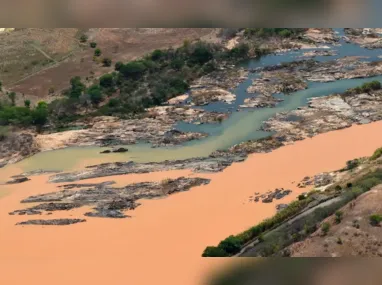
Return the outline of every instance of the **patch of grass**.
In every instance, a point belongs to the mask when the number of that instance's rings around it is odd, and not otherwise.
[[[370,216],[369,219],[370,224],[375,227],[378,226],[380,226],[380,222],[382,221],[382,216],[378,214],[374,214]]]

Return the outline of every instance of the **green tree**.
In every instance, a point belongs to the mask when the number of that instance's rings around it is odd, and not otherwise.
[[[213,55],[206,44],[198,43],[195,48],[190,57],[190,62],[192,63],[201,65],[207,62],[213,58]]]
[[[87,93],[88,93],[90,97],[90,102],[91,100],[92,104],[97,105],[104,100],[103,99],[103,98],[100,86],[96,85],[92,85],[92,86],[88,88]]]
[[[12,106],[15,106],[16,94],[15,92],[10,92],[8,95],[8,96],[11,101]]]
[[[95,48],[94,55],[94,56],[99,57],[102,53],[100,49],[98,47],[96,50]]]
[[[105,58],[107,57],[103,58],[102,62],[103,64],[103,66],[108,67],[110,67],[112,63],[112,60],[109,58]]]
[[[158,50],[153,51],[151,55],[151,59],[154,61],[160,60],[164,55],[164,53],[160,50],[156,49]]]
[[[145,65],[142,63],[138,61],[134,61],[126,64],[121,67],[120,71],[125,77],[135,79],[139,79],[144,73],[146,69]]]
[[[92,48],[96,48],[97,44],[96,42],[90,42],[90,47]]]
[[[28,100],[24,100],[24,106],[28,108],[30,108],[31,102],[31,101],[27,99]]]
[[[114,79],[112,74],[106,74],[100,77],[100,86],[104,87],[105,88],[109,88],[114,86]]]
[[[40,131],[42,126],[46,124],[48,120],[48,106],[46,102],[42,101],[38,103],[37,107],[33,110],[32,114],[33,124],[37,126],[37,130]]]
[[[87,87],[81,82],[81,78],[79,76],[75,76],[77,77],[74,77],[70,80],[71,88],[69,92],[69,97],[78,99],[81,95],[85,89]]]
[[[239,252],[241,248],[241,244],[239,239],[236,237],[231,235],[231,236],[220,242],[221,243],[217,246],[220,248],[230,255],[233,255]]]

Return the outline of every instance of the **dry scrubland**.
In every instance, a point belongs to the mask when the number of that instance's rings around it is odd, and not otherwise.
[[[0,34],[0,79],[6,88],[17,93],[21,93],[30,98],[36,97],[40,99],[48,97],[49,89],[54,88],[54,93],[59,94],[64,88],[68,87],[70,78],[77,76],[85,77],[98,76],[111,71],[114,67],[104,67],[100,64],[93,61],[94,50],[89,47],[89,42],[93,40],[102,51],[102,55],[112,58],[113,62],[121,61],[125,62],[144,55],[155,49],[181,45],[185,39],[192,40],[205,37],[214,31],[213,29],[196,29],[191,28],[179,29],[148,29],[118,28],[112,29],[96,28],[86,30],[74,29],[17,29],[12,32]],[[81,43],[80,38],[84,33],[89,37],[87,42]]]

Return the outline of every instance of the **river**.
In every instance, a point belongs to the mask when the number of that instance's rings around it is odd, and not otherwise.
[[[251,85],[252,79],[259,75],[250,73],[248,79],[243,82],[236,88],[231,90],[237,97],[233,104],[218,102],[202,107],[209,111],[219,111],[226,112],[233,111],[229,118],[220,124],[205,124],[199,125],[181,122],[176,125],[177,129],[184,131],[206,132],[210,135],[204,139],[192,141],[176,147],[170,147],[152,148],[150,144],[138,144],[128,146],[130,152],[121,154],[100,154],[101,147],[74,147],[39,153],[18,163],[18,167],[26,171],[39,169],[64,170],[83,167],[83,161],[94,161],[94,163],[121,161],[154,162],[176,159],[182,159],[207,156],[217,149],[226,149],[231,146],[247,140],[264,138],[272,134],[260,130],[262,123],[279,112],[288,111],[307,104],[308,100],[313,97],[325,96],[334,93],[339,93],[372,80],[382,80],[382,76],[372,78],[343,80],[325,83],[309,82],[308,89],[299,91],[288,95],[280,94],[274,95],[285,100],[273,108],[247,109],[238,112],[234,111],[244,102],[244,99],[250,96],[245,90]],[[382,54],[380,50],[367,50],[356,45],[347,43],[342,40],[338,46],[328,46],[338,53],[334,56],[319,56],[314,59],[321,61],[327,61],[346,56],[366,56],[365,61],[372,61],[379,60],[378,56]],[[242,64],[242,66],[250,68],[277,64],[281,62],[289,62],[295,60],[305,52],[310,50],[300,50],[278,55],[268,55],[256,60],[251,60]],[[341,28],[335,30],[340,36],[344,35]]]

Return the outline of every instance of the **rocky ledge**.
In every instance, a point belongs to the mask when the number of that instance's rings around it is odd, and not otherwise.
[[[134,209],[140,205],[136,200],[143,199],[149,199],[162,197],[179,192],[187,191],[193,187],[204,185],[209,183],[210,179],[181,177],[176,179],[166,179],[160,182],[146,182],[131,184],[121,188],[111,187],[114,182],[106,182],[98,184],[71,184],[60,186],[64,190],[29,197],[21,201],[21,203],[42,203],[26,209],[18,210],[8,213],[11,215],[39,215],[56,211],[66,211],[86,206],[92,206],[94,211],[85,213],[85,216],[92,217],[121,218],[125,218],[130,216],[125,215],[124,211]],[[34,220],[22,223],[24,224],[45,224],[44,220]],[[45,222],[53,223],[64,220],[49,220]]]

